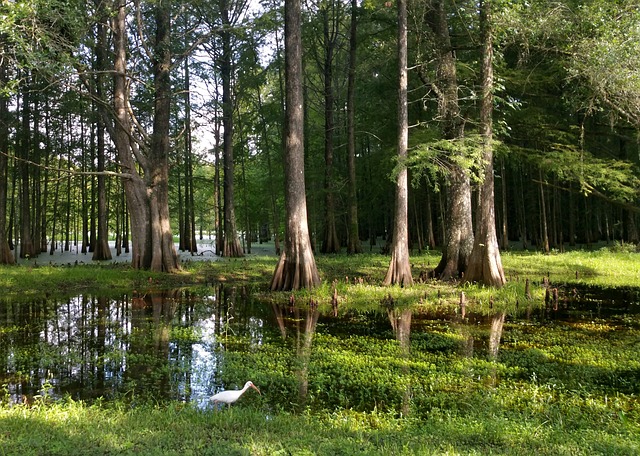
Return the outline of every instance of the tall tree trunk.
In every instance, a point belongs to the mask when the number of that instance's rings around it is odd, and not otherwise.
[[[274,272],[270,287],[273,291],[295,290],[305,288],[311,288],[319,284],[320,280],[310,240],[307,218],[304,165],[304,127],[302,71],[301,0],[285,0],[285,70],[286,92],[286,125],[284,166],[285,170],[285,202],[286,216],[285,247]]]
[[[39,252],[34,243],[31,228],[31,217],[30,176],[29,167],[31,143],[30,136],[31,128],[31,102],[28,96],[29,90],[27,89],[23,92],[22,115],[22,127],[20,147],[21,151],[21,159],[19,167],[21,180],[20,195],[21,200],[20,221],[20,258],[34,258]]]
[[[362,248],[359,236],[358,211],[356,169],[355,106],[355,85],[357,46],[357,0],[351,0],[351,19],[349,35],[349,62],[347,90],[347,143],[348,185],[348,238],[347,253],[351,254],[362,253]]]
[[[184,186],[185,190],[184,201],[184,214],[180,214],[183,219],[181,230],[184,230],[180,237],[184,244],[184,248],[189,251],[192,255],[197,251],[197,243],[195,233],[195,215],[194,200],[193,177],[193,161],[191,123],[190,80],[190,71],[188,59],[185,59],[184,67],[185,89],[185,134],[184,149],[185,153],[184,170]]]
[[[264,116],[261,94],[261,90],[258,90],[258,105],[262,131],[262,135],[264,144],[264,152],[266,156],[268,175],[268,182],[270,197],[272,218],[273,222],[274,244],[276,255],[281,255],[280,242],[280,225],[279,212],[277,207],[276,194],[273,183],[274,178],[271,157],[271,142],[269,139],[266,120]]]
[[[484,174],[482,183],[479,189],[479,202],[477,210],[476,231],[473,248],[465,275],[465,281],[477,282],[496,287],[502,287],[506,281],[502,265],[496,233],[494,199],[493,136],[492,122],[493,104],[493,40],[491,0],[480,0],[480,23],[482,38],[482,57],[481,80],[482,99],[480,105],[480,132],[482,136],[482,156],[484,164]]]
[[[171,82],[170,78],[171,60],[171,0],[159,0],[155,7],[156,42],[155,42],[153,71],[155,88],[153,130],[149,152],[150,178],[147,185],[150,190],[151,241],[153,253],[150,264],[150,269],[157,271],[164,270],[170,272],[179,269],[178,262],[169,220],[168,175],[168,159],[170,147]]]
[[[324,119],[325,123],[324,136],[325,169],[324,186],[325,203],[324,208],[324,236],[321,249],[322,253],[339,253],[340,247],[336,226],[336,215],[334,187],[334,143],[333,138],[335,126],[334,121],[334,101],[333,76],[333,64],[337,32],[333,17],[329,17],[329,6],[326,1],[321,8],[321,12],[323,23],[323,36],[324,58],[323,64],[324,94]]]
[[[408,171],[404,165],[396,178],[395,211],[393,238],[391,249],[391,261],[383,283],[385,285],[397,284],[403,286],[411,286],[413,282],[409,258],[408,209]],[[398,64],[398,127],[397,154],[400,165],[406,160],[408,149],[408,103],[407,98],[408,76],[407,7],[406,0],[398,0],[398,35],[397,42]]]
[[[451,170],[448,183],[447,207],[445,225],[445,238],[442,258],[434,271],[435,276],[444,280],[458,277],[465,271],[473,245],[472,209],[471,200],[471,186],[467,170],[460,167],[454,160],[450,160],[447,165]],[[456,140],[464,137],[464,123],[460,114],[455,53],[453,53],[445,4],[444,0],[433,0],[431,10],[427,16],[427,20],[434,34],[437,48],[437,79],[436,83],[439,96],[439,116],[442,120],[442,134],[445,139]]]
[[[150,148],[145,155],[134,138],[128,100],[129,93],[126,65],[127,59],[126,0],[119,0],[113,26],[115,52],[114,67],[114,106],[116,121],[113,129],[112,138],[117,150],[124,176],[123,183],[131,218],[132,252],[132,268],[171,272],[179,269],[176,251],[173,242],[169,220],[168,197],[168,165],[171,89],[169,73],[171,63],[170,44],[170,6],[168,0],[160,0],[155,6],[156,37],[153,66],[154,82],[154,105],[153,128]],[[137,167],[142,168],[143,174],[138,174]]]
[[[70,238],[71,212],[72,201],[71,192],[72,188],[71,181],[71,170],[72,156],[71,147],[68,147],[67,156],[66,200],[65,209],[66,209],[64,223],[64,251],[66,252],[70,251]],[[74,140],[73,136],[72,128],[71,115],[67,118],[68,144],[72,144]]]
[[[223,137],[224,183],[224,231],[222,255],[226,257],[242,257],[243,253],[237,230],[235,211],[234,180],[233,135],[233,101],[231,84],[232,74],[232,50],[229,13],[229,8],[227,0],[221,0],[222,22],[223,30],[220,34],[222,41],[222,55],[220,63],[220,69],[223,87],[222,101],[223,117]]]
[[[8,243],[6,225],[7,215],[8,166],[9,126],[10,121],[8,107],[8,98],[4,93],[0,93],[0,264],[14,264],[15,260]],[[0,59],[0,86],[5,86],[8,80],[7,69],[8,59]],[[0,42],[0,50],[4,46]]]
[[[188,173],[189,189],[190,189],[189,196],[189,226],[188,226],[190,238],[190,252],[192,255],[197,252],[198,248],[197,246],[196,231],[195,206],[195,194],[194,190],[193,167],[194,167],[193,160],[192,139],[191,128],[190,113],[189,115],[188,141],[188,151],[187,156],[189,165],[187,169]],[[200,239],[202,239],[202,226],[200,226]],[[189,112],[191,109],[189,106]]]
[[[57,175],[55,182],[54,200],[52,205],[52,209],[53,215],[51,221],[51,232],[50,247],[49,251],[50,255],[54,255],[56,248],[56,240],[57,232],[56,230],[58,222],[59,206],[59,199],[61,176],[61,172],[63,164],[62,154],[61,156],[60,154],[57,165],[58,166]]]
[[[222,194],[220,182],[220,151],[219,126],[216,119],[216,132],[215,137],[216,137],[214,149],[215,162],[214,181],[214,205],[215,219],[216,241],[215,245],[216,255],[222,255],[222,251],[224,234],[224,229],[223,224],[224,214],[222,200]]]
[[[89,209],[92,204],[89,204],[89,196],[88,192],[90,187],[89,182],[93,180],[93,176],[82,175],[80,179],[80,196],[81,236],[81,246],[80,253],[85,254],[88,252],[89,244]],[[84,173],[89,171],[89,162],[93,170],[93,162],[92,160],[96,146],[94,137],[93,122],[95,120],[97,112],[94,103],[91,104],[91,121],[87,124],[87,122],[81,122],[82,159],[81,169]],[[87,135],[87,126],[90,131]],[[87,143],[87,136],[88,138],[88,146]]]
[[[44,141],[45,149],[45,159],[44,182],[42,193],[40,227],[40,252],[47,252],[48,242],[47,236],[48,216],[49,192],[49,167],[52,156],[52,150],[51,139],[52,135],[51,128],[51,119],[49,105],[47,100],[45,110],[45,137]]]

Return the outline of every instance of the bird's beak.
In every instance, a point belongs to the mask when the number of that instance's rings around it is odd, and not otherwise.
[[[254,389],[261,395],[261,393],[259,389],[254,385],[252,383],[251,387]]]

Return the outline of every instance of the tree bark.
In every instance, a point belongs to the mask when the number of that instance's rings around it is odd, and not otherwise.
[[[31,226],[31,212],[30,177],[29,166],[31,143],[30,138],[31,106],[27,88],[23,93],[22,114],[21,155],[22,159],[19,166],[20,172],[20,199],[20,258],[32,258],[38,255],[39,251],[33,241]]]
[[[506,282],[502,264],[496,232],[494,198],[493,137],[492,121],[493,105],[493,42],[491,0],[480,0],[480,23],[482,38],[482,54],[481,83],[482,97],[480,105],[480,131],[482,138],[482,156],[484,164],[484,174],[482,183],[479,189],[479,201],[476,220],[476,231],[473,248],[465,275],[465,281],[482,283],[489,286],[502,287]]]
[[[502,199],[501,197],[502,205],[502,213],[501,228],[502,230],[501,247],[504,251],[509,248],[509,241],[508,218],[508,206],[507,179],[506,171],[504,161],[504,159],[501,159],[501,187]]]
[[[268,176],[268,188],[270,196],[271,213],[273,226],[275,252],[277,256],[281,254],[280,241],[280,225],[279,212],[277,206],[276,192],[273,185],[274,177],[271,156],[271,142],[268,135],[267,126],[267,122],[264,115],[263,105],[261,95],[261,90],[258,90],[258,105],[262,134],[262,138],[264,145],[264,153],[266,157]]]
[[[382,285],[390,285],[397,284],[403,286],[411,286],[413,282],[409,258],[408,209],[408,170],[402,163],[406,160],[408,149],[408,105],[407,98],[408,76],[407,66],[408,62],[407,27],[407,7],[406,0],[398,0],[398,43],[397,41],[399,87],[398,92],[398,130],[397,153],[399,163],[402,167],[398,174],[396,181],[395,206],[395,215],[390,265]]]
[[[447,165],[451,170],[448,183],[445,241],[442,257],[433,274],[444,281],[464,274],[473,245],[473,236],[471,200],[471,188],[468,172],[452,161],[448,161]],[[451,140],[461,139],[464,135],[464,123],[460,113],[458,94],[458,87],[455,55],[452,50],[447,14],[443,0],[433,0],[432,8],[427,16],[427,20],[434,34],[437,50],[437,56],[436,83],[439,88],[439,116],[442,120],[442,133],[444,138]]]
[[[301,0],[285,0],[285,71],[286,93],[286,125],[284,167],[285,171],[285,206],[286,212],[285,247],[274,272],[270,287],[272,291],[294,290],[318,286],[320,280],[311,245],[308,227],[304,170],[304,124],[302,74]]]
[[[114,108],[116,119],[112,133],[112,138],[117,150],[121,168],[127,177],[123,179],[123,183],[131,220],[130,230],[132,238],[132,268],[171,272],[179,269],[176,251],[173,242],[169,221],[168,198],[168,167],[170,102],[171,90],[169,74],[170,66],[170,14],[168,1],[162,0],[155,5],[156,35],[153,68],[155,93],[154,102],[153,130],[150,148],[145,155],[136,141],[129,112],[127,67],[126,0],[119,0],[113,26],[115,52],[114,65]],[[136,170],[139,166],[142,170],[142,175]]]
[[[334,104],[333,75],[333,64],[337,33],[336,26],[330,23],[328,7],[326,3],[320,8],[323,21],[323,36],[324,58],[323,66],[324,92],[324,118],[325,122],[324,139],[325,165],[324,194],[325,198],[324,213],[324,236],[321,249],[322,253],[337,253],[341,250],[336,227],[334,180],[333,173],[334,143],[333,139],[334,131]]]
[[[232,55],[229,10],[227,0],[222,0],[221,5],[223,30],[220,34],[222,41],[222,54],[220,66],[223,89],[222,98],[223,120],[223,126],[224,194],[224,231],[222,257],[242,257],[243,253],[237,231],[235,211],[234,180],[233,133],[233,101],[231,84],[232,72]]]
[[[9,123],[8,98],[2,93],[0,93],[0,264],[14,264],[15,260],[8,243],[6,226],[7,214],[8,165],[9,127]],[[8,80],[6,64],[7,66],[8,59],[0,59],[0,86],[4,86]]]
[[[107,205],[106,184],[104,175],[98,173],[97,180],[97,230],[92,260],[110,260],[112,257],[108,242]],[[96,60],[95,64],[96,70],[96,93],[100,100],[104,95],[104,76],[106,68],[107,50],[107,27],[105,22],[107,21],[107,14],[104,10],[101,2],[96,2],[96,7],[99,8],[99,15],[100,19],[97,25],[96,42]],[[96,129],[96,137],[97,172],[102,173],[105,169],[105,127],[103,119],[98,115]]]
[[[349,64],[347,88],[347,142],[348,188],[348,237],[347,254],[353,254],[362,253],[362,247],[359,236],[358,210],[356,168],[355,111],[355,77],[357,49],[357,0],[351,0],[351,16],[349,46]]]

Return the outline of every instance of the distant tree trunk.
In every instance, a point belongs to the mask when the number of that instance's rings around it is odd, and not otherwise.
[[[492,122],[493,104],[493,40],[491,0],[480,0],[480,23],[482,38],[482,57],[481,82],[482,98],[480,104],[480,132],[482,136],[482,156],[484,163],[484,174],[482,183],[479,189],[479,202],[477,210],[476,231],[473,248],[465,275],[465,281],[478,282],[495,287],[502,287],[506,281],[502,265],[496,233],[494,199],[493,136]]]
[[[216,126],[216,138],[214,152],[215,161],[214,182],[214,202],[216,239],[216,243],[215,245],[216,255],[222,255],[224,232],[223,219],[224,221],[224,213],[222,201],[222,193],[220,181],[220,144],[218,130],[218,126]]]
[[[31,207],[30,184],[30,169],[29,162],[31,158],[29,152],[31,148],[30,134],[31,132],[31,109],[29,95],[29,91],[26,87],[22,99],[22,127],[20,147],[21,151],[20,158],[22,159],[19,165],[21,181],[20,192],[20,258],[34,258],[39,252],[34,243],[31,228]]]
[[[183,166],[181,154],[177,152],[175,165],[176,171],[176,180],[178,223],[179,236],[178,249],[179,251],[183,251],[187,250],[186,228],[185,213],[185,198],[183,195],[183,186],[185,186],[182,175],[184,170],[185,175],[186,173],[186,166]]]
[[[41,212],[40,223],[40,252],[47,252],[48,246],[47,234],[48,220],[49,185],[49,167],[52,156],[52,150],[51,141],[52,133],[51,128],[49,103],[47,101],[45,111],[46,111],[45,120],[45,137],[44,141],[45,147],[45,159],[44,182],[44,186],[42,190]]]
[[[7,200],[8,178],[8,162],[9,140],[9,123],[8,98],[2,93],[0,93],[0,264],[14,264],[15,260],[8,243],[6,226],[7,216]],[[4,86],[8,80],[7,70],[6,66],[9,59],[0,59],[0,86]]]
[[[284,163],[286,184],[285,191],[286,224],[285,239],[285,248],[276,267],[270,286],[272,292],[316,287],[320,282],[314,255],[312,251],[308,227],[304,171],[304,115],[303,110],[302,61],[301,10],[300,0],[285,0],[285,69],[286,91],[286,135]]]
[[[228,1],[221,0],[221,8],[223,29],[220,34],[222,42],[222,56],[220,62],[220,70],[223,88],[222,99],[223,121],[224,196],[224,232],[222,253],[223,257],[243,257],[242,249],[239,239],[237,229],[235,211],[234,180],[233,135],[233,101],[231,84],[232,72],[232,50]]]
[[[13,250],[18,242],[18,228],[16,222],[16,195],[17,189],[18,167],[14,165],[16,161],[14,157],[14,164],[12,174],[11,196],[10,199],[11,202],[9,212],[9,217],[7,239],[10,249]],[[15,243],[14,240],[14,233],[15,235]]]
[[[466,268],[473,245],[473,235],[471,197],[471,188],[468,172],[452,161],[447,164],[451,170],[448,181],[447,194],[447,207],[445,223],[445,238],[442,258],[433,273],[437,277],[444,280],[459,277]],[[434,34],[437,48],[436,81],[439,97],[439,116],[442,120],[442,134],[445,139],[456,140],[464,137],[464,122],[460,115],[456,62],[452,48],[446,9],[443,0],[433,0],[432,10],[427,16],[427,20]]]
[[[96,237],[93,251],[92,260],[106,261],[112,258],[108,240],[107,208],[106,177],[102,174],[105,170],[105,157],[106,153],[105,138],[105,129],[104,120],[98,115],[96,129],[96,145],[97,169],[98,173],[97,180],[97,224]],[[97,70],[96,77],[96,92],[100,100],[104,96],[105,78],[107,66],[107,26],[108,14],[99,0],[96,0],[96,6],[99,10],[100,19],[97,24],[96,43],[96,57],[95,66]]]
[[[51,232],[50,247],[49,251],[50,255],[54,255],[56,248],[56,240],[57,232],[56,230],[58,222],[59,204],[59,199],[61,176],[61,172],[63,163],[62,155],[60,155],[57,166],[58,166],[57,175],[55,182],[54,200],[52,205],[52,209],[53,215],[51,219]]]
[[[258,105],[261,122],[262,134],[264,144],[264,148],[263,150],[266,156],[268,175],[268,181],[271,205],[271,211],[273,224],[274,242],[276,256],[281,254],[279,231],[280,233],[280,227],[279,212],[277,208],[276,193],[273,184],[274,177],[271,156],[271,142],[269,139],[266,120],[264,116],[261,94],[260,89],[258,92]]]
[[[37,100],[33,112],[33,135],[34,139],[32,149],[33,153],[32,160],[35,164],[30,173],[31,186],[32,225],[31,230],[34,247],[38,254],[42,252],[41,244],[43,235],[42,231],[42,218],[46,210],[46,201],[43,197],[42,190],[43,173],[45,179],[49,176],[47,171],[42,172],[42,168],[39,165],[42,158],[42,152],[40,147],[41,139],[40,132],[41,110]],[[49,104],[45,102],[45,109],[48,115]]]
[[[426,202],[427,222],[427,244],[429,249],[431,250],[435,249],[436,245],[435,233],[433,223],[433,214],[431,192],[427,188]]]
[[[111,260],[112,256],[108,241],[107,206],[106,183],[106,179],[104,175],[98,174],[97,179],[97,221],[96,240],[92,256],[92,260],[98,260],[100,261]],[[104,125],[98,120],[97,133],[97,170],[99,174],[105,171],[105,153],[106,155],[104,136]]]
[[[244,223],[245,227],[244,234],[244,242],[243,247],[245,253],[251,254],[252,237],[253,237],[252,225],[248,200],[248,195],[246,173],[245,159],[244,146],[241,149],[240,159],[242,186],[243,190],[242,195],[244,210]],[[240,136],[240,143],[244,145],[249,141],[243,136],[244,128],[241,122],[239,126]]]
[[[501,169],[500,171],[501,175],[501,190],[502,214],[501,227],[502,231],[501,244],[501,248],[506,251],[509,247],[508,213],[508,203],[507,180],[506,170],[505,168],[504,159],[500,159]]]
[[[336,215],[333,172],[334,168],[333,160],[334,156],[334,143],[333,138],[335,126],[334,119],[333,64],[337,33],[337,26],[330,22],[328,7],[326,1],[321,8],[321,13],[323,24],[323,36],[324,58],[323,64],[324,94],[324,119],[325,123],[324,136],[325,169],[324,188],[325,203],[324,208],[324,236],[321,249],[322,253],[339,253],[340,247],[336,226]]]
[[[185,122],[184,145],[184,213],[181,215],[182,221],[180,238],[183,244],[183,248],[193,254],[197,251],[197,243],[195,231],[195,215],[194,200],[193,177],[193,153],[192,148],[190,86],[190,70],[187,58],[185,60],[184,67],[185,89]]]
[[[550,253],[550,247],[548,233],[547,213],[546,208],[545,195],[542,178],[542,172],[543,171],[539,170],[539,180],[540,202],[540,225],[542,249],[544,253]]]
[[[396,181],[395,208],[395,216],[392,242],[391,247],[391,261],[383,283],[385,285],[397,284],[403,286],[411,286],[413,282],[409,258],[408,209],[408,172],[404,165],[398,174]],[[408,80],[407,11],[406,0],[398,0],[398,37],[397,42],[399,87],[398,92],[398,131],[397,154],[400,165],[406,160],[408,149],[408,109],[407,94]]]
[[[89,188],[93,185],[89,185],[89,182],[93,182],[93,176],[82,175],[80,178],[80,206],[81,228],[81,247],[80,252],[85,255],[88,251],[89,245],[89,215],[90,207],[94,204],[89,204]],[[91,169],[93,169],[93,159],[96,146],[95,141],[95,137],[92,123],[81,122],[82,159],[81,169],[84,173],[89,171],[89,163],[91,163]],[[92,102],[91,113],[91,119],[94,120],[97,113],[94,105]],[[89,130],[87,134],[87,125]],[[87,136],[89,145],[87,145]]]
[[[358,209],[356,171],[356,162],[355,157],[356,153],[355,122],[355,82],[357,47],[357,0],[351,0],[351,16],[349,44],[349,62],[347,92],[347,152],[348,158],[347,162],[348,166],[348,238],[347,253],[352,254],[362,253],[362,247],[359,236]]]

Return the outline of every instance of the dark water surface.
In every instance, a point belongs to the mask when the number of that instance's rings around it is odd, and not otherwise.
[[[320,311],[313,305],[297,305],[256,298],[244,289],[220,285],[214,287],[134,294],[111,298],[83,294],[62,300],[43,297],[26,302],[0,300],[0,400],[11,403],[30,402],[42,394],[53,400],[68,396],[76,400],[108,400],[125,397],[133,400],[179,400],[209,407],[208,397],[221,390],[239,388],[249,379],[262,388],[262,397],[248,391],[242,402],[262,400],[283,410],[304,407],[350,407],[370,409],[384,402],[402,411],[416,391],[413,379],[427,377],[444,363],[455,363],[462,359],[477,359],[476,372],[483,372],[483,364],[499,359],[501,340],[515,340],[524,330],[544,333],[550,326],[565,325],[570,339],[572,323],[597,319],[605,324],[637,325],[640,310],[638,292],[626,290],[563,289],[560,303],[521,310],[521,315],[474,315],[417,313],[380,306],[378,311],[359,312],[347,309]],[[420,388],[435,388],[430,383]]]

